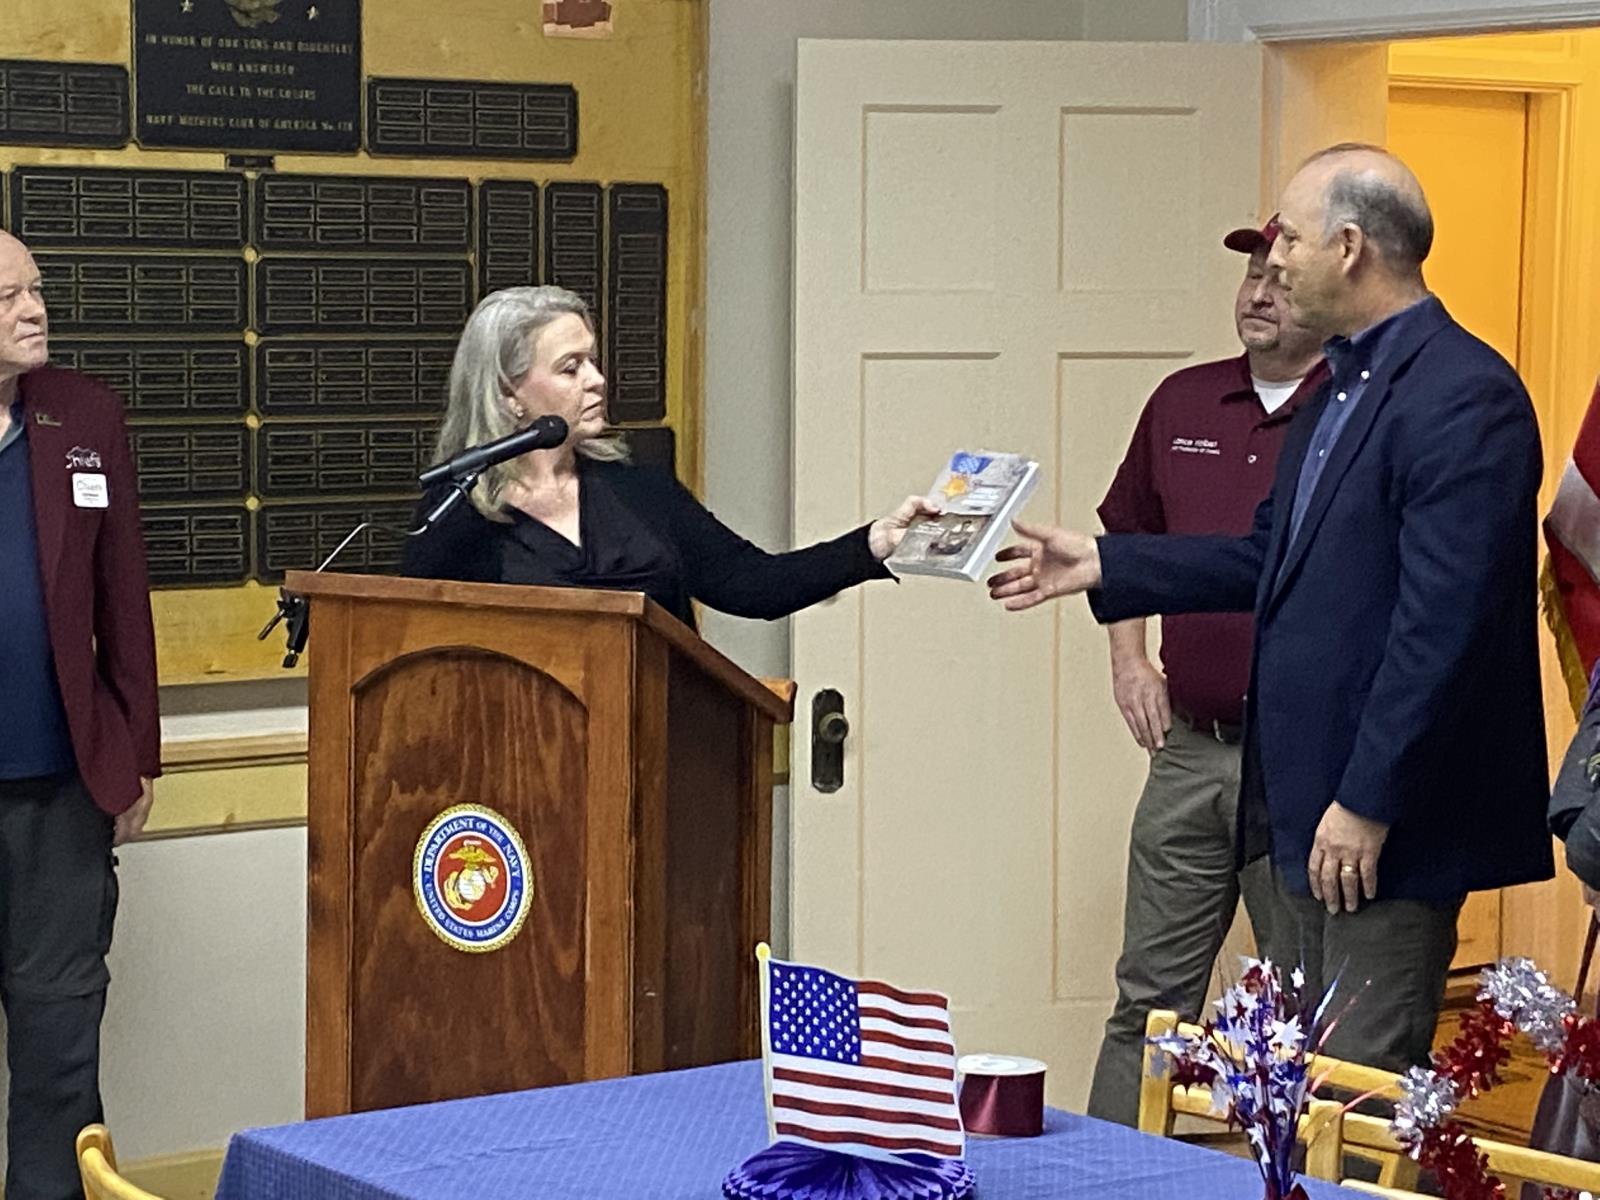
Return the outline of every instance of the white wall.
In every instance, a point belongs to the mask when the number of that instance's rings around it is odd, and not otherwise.
[[[895,0],[710,0],[708,97],[705,478],[707,503],[724,521],[759,544],[775,549],[790,546],[791,312],[792,119],[796,42],[801,38],[1009,40],[1186,40],[1188,0]],[[763,676],[789,674],[788,622],[753,622],[707,613],[703,633],[745,669]],[[774,799],[773,934],[780,948],[787,943],[789,789],[779,789]],[[796,711],[808,712],[809,698],[800,696]],[[801,722],[793,736],[810,736]]]
[[[304,1047],[305,829],[284,829],[136,843],[119,850],[120,903],[110,967],[112,978],[102,1036],[102,1086],[107,1115],[125,1161],[220,1146],[240,1127],[300,1120],[303,1112]],[[6,1107],[0,1086],[0,1120]]]

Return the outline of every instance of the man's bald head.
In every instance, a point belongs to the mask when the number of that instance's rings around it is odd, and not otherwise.
[[[48,359],[47,318],[39,269],[25,245],[12,235],[0,231],[0,385],[44,364]]]
[[[1395,274],[1417,274],[1431,249],[1434,233],[1433,218],[1422,188],[1414,173],[1401,160],[1383,148],[1363,143],[1341,143],[1313,154],[1301,168],[1309,181],[1320,184],[1325,207],[1324,232],[1329,237],[1346,224],[1358,226]]]
[[[1280,199],[1279,233],[1272,245],[1268,263],[1282,282],[1291,316],[1325,335],[1357,332],[1375,320],[1426,295],[1421,269],[1433,241],[1433,220],[1419,182],[1403,162],[1378,146],[1345,142],[1317,153],[1304,163],[1285,188]]]

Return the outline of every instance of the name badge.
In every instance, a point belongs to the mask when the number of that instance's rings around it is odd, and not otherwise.
[[[73,496],[76,507],[104,509],[108,507],[108,488],[105,475],[101,473],[89,473],[77,472],[72,475]]]

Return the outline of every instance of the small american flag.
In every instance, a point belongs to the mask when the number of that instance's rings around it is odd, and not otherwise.
[[[761,954],[764,1045],[771,1134],[778,1139],[880,1159],[915,1153],[954,1158],[963,1157],[964,1137],[957,1099],[955,1047],[950,1030],[948,998],[934,993],[904,991],[881,982],[851,979],[814,967],[780,961]]]

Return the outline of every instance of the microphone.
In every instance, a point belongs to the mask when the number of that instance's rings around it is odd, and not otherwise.
[[[444,462],[430,467],[420,475],[419,482],[424,489],[441,482],[458,482],[469,476],[474,477],[493,466],[532,451],[557,447],[566,440],[569,430],[567,422],[558,415],[546,415],[537,418],[526,428],[484,444],[466,449]]]

